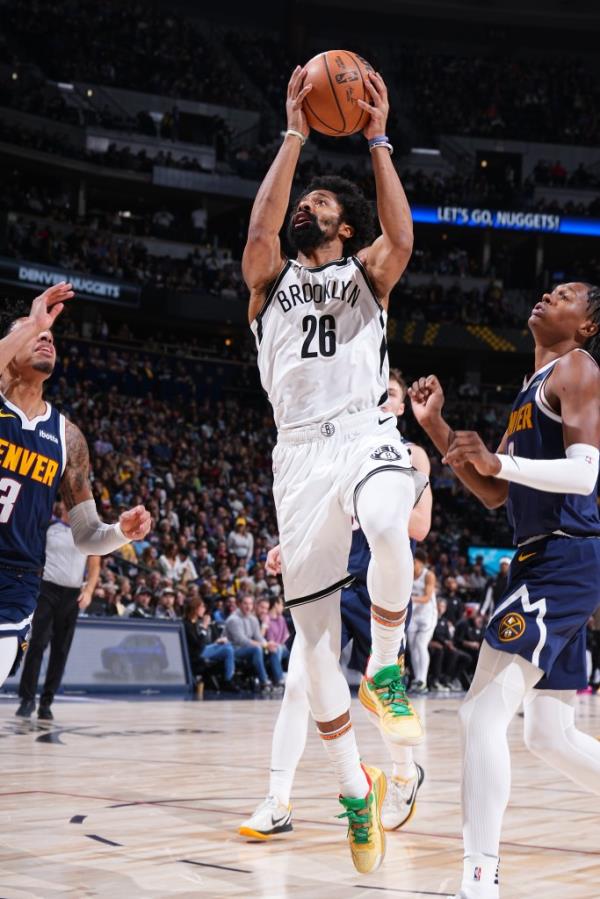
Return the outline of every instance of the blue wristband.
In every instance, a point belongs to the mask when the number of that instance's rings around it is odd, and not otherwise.
[[[377,136],[368,140],[369,150],[372,147],[380,144],[389,143],[389,138],[385,135]]]

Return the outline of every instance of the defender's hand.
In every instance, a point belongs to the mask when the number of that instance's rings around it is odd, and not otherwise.
[[[51,329],[57,317],[64,310],[64,303],[74,297],[74,292],[70,283],[66,282],[61,282],[49,288],[33,300],[29,315],[22,323],[33,324],[38,332]]]
[[[287,122],[287,128],[300,132],[307,138],[310,131],[302,105],[305,98],[312,88],[312,83],[305,84],[306,74],[305,68],[297,66],[294,70],[288,84],[286,104]]]
[[[445,397],[440,383],[435,375],[417,379],[407,391],[411,399],[412,409],[418,423],[422,425],[433,418],[440,417],[445,401]]]
[[[279,544],[268,551],[265,567],[266,572],[271,575],[277,575],[281,574],[281,549]]]
[[[125,537],[130,541],[139,540],[146,536],[150,530],[152,522],[150,513],[142,506],[137,506],[123,513],[122,513],[119,519],[119,523]]]
[[[469,431],[458,431],[453,434],[447,453],[441,461],[454,467],[470,462],[482,476],[496,476],[501,468],[501,463],[497,456],[489,451],[477,433]]]
[[[366,85],[368,91],[371,96],[372,105],[360,99],[357,102],[361,108],[369,113],[370,119],[362,132],[366,140],[385,135],[389,110],[389,104],[387,88],[383,79],[379,74],[369,70]]]

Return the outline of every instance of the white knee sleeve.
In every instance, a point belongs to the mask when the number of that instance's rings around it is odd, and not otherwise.
[[[538,757],[576,783],[596,794],[600,794],[600,743],[592,737],[578,730],[575,725],[575,691],[559,691],[537,690],[528,695],[524,701],[524,737],[527,748]]]
[[[319,722],[328,722],[336,719],[350,708],[350,693],[348,685],[340,667],[339,658],[341,650],[341,634],[340,591],[318,601],[295,607],[292,612],[296,633],[296,644],[294,648],[298,655],[298,663],[302,671],[312,717]]]

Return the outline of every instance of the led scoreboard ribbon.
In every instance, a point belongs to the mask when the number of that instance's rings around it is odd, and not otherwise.
[[[434,206],[418,206],[411,207],[413,222],[446,226],[481,228],[488,228],[496,230],[512,230],[554,234],[567,234],[587,236],[600,236],[600,219],[566,217],[556,214],[540,212],[508,210],[498,210],[484,207]]]

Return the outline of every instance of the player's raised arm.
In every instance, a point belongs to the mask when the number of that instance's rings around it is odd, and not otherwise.
[[[465,456],[459,456],[455,453],[457,436],[472,432],[454,432],[442,416],[442,411],[445,399],[441,385],[434,374],[414,382],[409,391],[413,411],[418,422],[428,435],[444,459],[452,468],[459,480],[488,508],[497,508],[505,503],[508,495],[508,484],[494,477],[481,474],[470,459]],[[473,435],[476,440],[473,445],[473,451],[478,440],[478,452],[497,458],[490,453],[477,435]],[[504,436],[499,447],[499,452],[504,451],[506,439]]]
[[[260,187],[255,199],[250,218],[247,241],[243,254],[242,265],[243,277],[251,293],[260,291],[275,278],[281,268],[282,258],[279,234],[284,222],[289,203],[292,184],[301,149],[309,133],[309,129],[302,106],[303,100],[312,88],[312,84],[305,84],[305,70],[297,66],[289,81],[286,100],[287,130],[283,142]],[[251,309],[251,318],[255,317]]]
[[[389,105],[386,84],[378,73],[370,72],[367,87],[371,95],[372,104],[359,100],[358,104],[370,114],[370,120],[363,133],[369,142],[376,187],[377,208],[382,234],[374,243],[359,254],[379,297],[385,300],[404,272],[411,256],[413,245],[413,225],[409,203],[391,158],[391,147],[386,135],[386,130]]]
[[[86,441],[80,430],[73,423],[66,421],[66,434],[67,461],[60,488],[62,498],[68,511],[74,541],[78,549],[85,555],[107,555],[128,542],[141,539],[149,532],[151,525],[151,516],[143,506],[138,506],[121,514],[118,523],[110,525],[104,523],[99,519],[92,493],[89,475],[90,460]]]
[[[65,302],[73,298],[74,294],[71,284],[66,282],[61,282],[49,288],[33,300],[29,315],[17,320],[12,326],[9,332],[0,341],[0,373],[2,373],[17,354],[31,339],[36,337],[41,333],[51,329],[56,319],[63,309]]]

